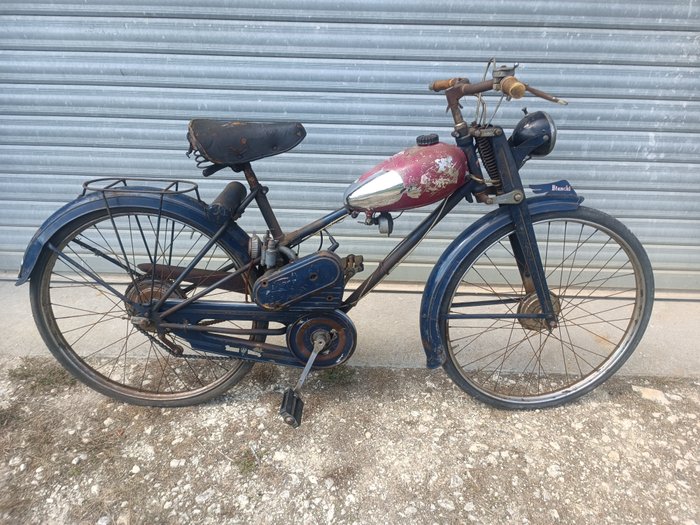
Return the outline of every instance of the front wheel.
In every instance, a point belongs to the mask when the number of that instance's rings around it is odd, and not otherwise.
[[[619,221],[597,210],[581,207],[574,211],[540,214],[532,217],[535,233],[557,320],[557,326],[550,330],[542,320],[517,316],[542,313],[535,293],[524,289],[511,243],[515,231],[512,224],[497,231],[481,242],[462,263],[451,279],[440,307],[440,327],[448,347],[448,356],[443,368],[462,389],[481,400],[503,408],[541,408],[563,404],[589,392],[610,377],[631,355],[644,333],[652,310],[654,286],[651,266],[643,247],[630,231]]]

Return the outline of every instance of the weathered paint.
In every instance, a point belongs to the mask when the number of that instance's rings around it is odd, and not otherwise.
[[[421,337],[426,355],[428,368],[436,368],[444,364],[449,343],[446,339],[439,320],[444,318],[439,309],[443,306],[449,283],[454,277],[460,265],[481,242],[513,221],[508,207],[500,207],[489,213],[470,225],[454,240],[442,254],[434,267],[426,284],[423,294],[420,313],[420,325]],[[581,198],[555,194],[528,198],[526,202],[531,216],[552,212],[572,211],[579,207]]]
[[[281,310],[293,305],[302,306],[308,310],[319,309],[324,310],[333,309],[340,305],[344,289],[344,277],[341,259],[334,253],[327,251],[321,251],[298,259],[278,269],[270,271],[257,280],[253,288],[252,297],[258,305],[267,310]]]
[[[397,211],[425,206],[446,198],[465,182],[467,170],[465,155],[457,146],[442,143],[427,146],[415,146],[402,151],[377,165],[357,179],[351,188],[356,189],[361,188],[363,183],[385,175],[398,173],[403,182],[403,189],[389,203],[371,208],[371,211]]]

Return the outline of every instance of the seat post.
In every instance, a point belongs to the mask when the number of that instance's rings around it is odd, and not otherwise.
[[[255,199],[259,209],[270,231],[275,239],[281,239],[284,235],[278,221],[266,196],[268,188],[260,184],[254,172],[250,163],[246,163],[242,165],[243,172],[251,190],[259,189]]]

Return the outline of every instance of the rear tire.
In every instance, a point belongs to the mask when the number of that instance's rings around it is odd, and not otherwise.
[[[154,301],[172,283],[172,279],[159,280],[154,276],[135,271],[139,264],[157,263],[183,267],[187,265],[213,234],[186,218],[149,208],[130,207],[100,210],[86,217],[82,217],[63,227],[50,241],[58,252],[79,263],[82,269],[68,264],[49,248],[45,248],[32,273],[30,295],[33,315],[42,338],[59,363],[78,379],[99,392],[120,401],[134,404],[165,407],[194,405],[219,396],[241,380],[252,366],[251,362],[216,356],[196,350],[183,338],[167,332],[162,341],[156,333],[139,330],[130,321],[133,312],[125,302],[106,287],[97,283],[90,273],[97,276],[121,294],[146,302],[152,297]],[[238,269],[244,262],[218,242],[194,268],[203,270]],[[206,300],[244,301],[243,294],[224,291],[212,291]],[[195,286],[182,284],[174,297],[182,298],[198,292]],[[235,328],[251,327],[251,323],[225,322]],[[252,323],[252,327],[265,328],[265,323]],[[250,337],[263,342],[263,336]]]
[[[630,356],[643,336],[652,310],[654,289],[652,269],[645,251],[634,235],[619,221],[597,210],[581,207],[574,211],[539,214],[532,218],[549,288],[558,314],[558,326],[551,331],[533,319],[458,317],[467,314],[510,315],[520,313],[540,313],[538,300],[524,290],[509,241],[514,229],[512,223],[482,241],[462,263],[452,277],[440,306],[440,327],[448,348],[444,369],[460,388],[482,401],[502,408],[529,409],[557,406],[573,400],[591,391],[615,373]]]

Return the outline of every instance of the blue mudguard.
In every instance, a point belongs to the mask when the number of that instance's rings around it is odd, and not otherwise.
[[[437,262],[426,284],[422,299],[420,314],[420,325],[422,341],[426,355],[428,368],[437,368],[446,361],[448,342],[439,328],[439,310],[449,282],[461,263],[482,240],[510,223],[512,218],[506,205],[497,209],[479,219],[462,232],[448,247]],[[574,195],[552,196],[548,195],[528,198],[527,202],[530,215],[561,211],[571,211],[578,208],[582,199]]]
[[[122,210],[135,208],[139,211],[157,211],[161,209],[170,214],[188,219],[191,224],[210,236],[222,225],[207,214],[208,205],[185,194],[164,194],[161,206],[161,196],[153,193],[136,193],[133,188],[129,193],[111,193],[106,197],[101,193],[90,193],[80,197],[60,208],[45,221],[32,238],[25,252],[16,285],[21,285],[29,280],[36,264],[47,242],[66,225],[78,219],[89,215],[108,206],[115,214]],[[249,237],[238,225],[232,224],[221,238],[219,243],[239,258],[243,264],[249,261],[247,246]]]

